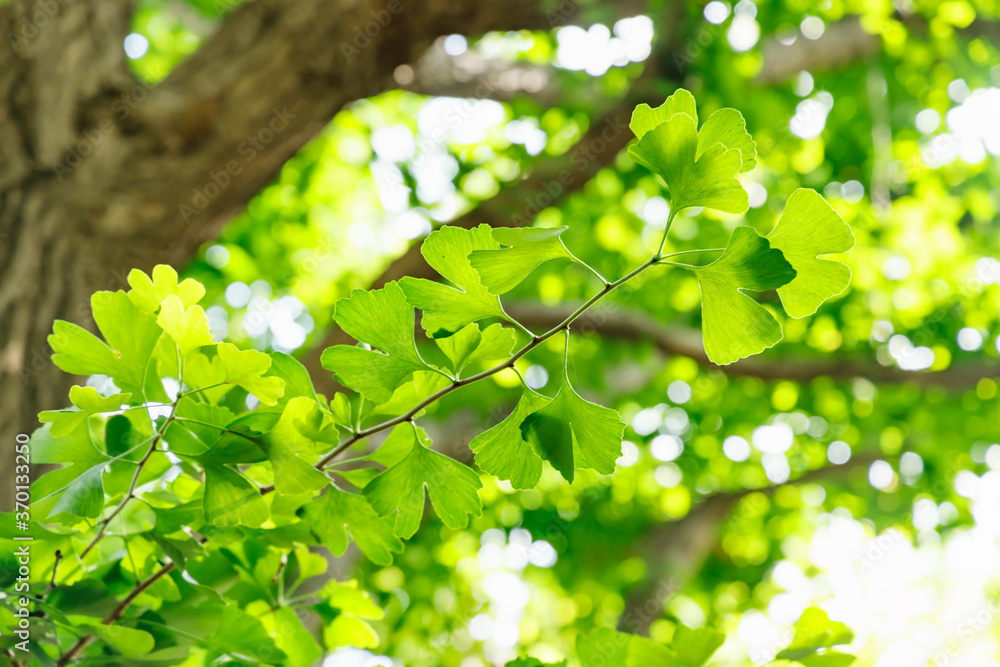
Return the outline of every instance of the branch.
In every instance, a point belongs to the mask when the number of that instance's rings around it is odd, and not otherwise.
[[[417,60],[439,36],[457,32],[476,36],[492,30],[550,29],[552,18],[533,0],[432,0],[412,5],[409,0],[363,0],[351,3],[340,0],[253,0],[237,7],[212,37],[156,87],[137,91],[139,101],[111,117],[118,131],[109,131],[79,167],[61,169],[60,175],[88,188],[78,193],[94,229],[130,247],[122,252],[128,264],[147,268],[158,260],[179,263],[185,261],[274,176],[289,158],[315,136],[338,111],[354,100],[370,97],[391,88],[395,68]],[[579,11],[565,20],[583,19]]]
[[[828,25],[819,39],[810,40],[798,33],[792,44],[784,44],[775,37],[768,39],[762,46],[763,65],[755,80],[759,84],[781,83],[802,71],[830,70],[873,58],[883,48],[880,35],[867,32],[862,26],[859,17],[852,16]],[[996,41],[1000,36],[1000,24],[991,20],[978,19],[966,27],[954,31],[962,37],[969,40],[983,37]],[[885,20],[900,22],[911,35],[920,36],[926,34],[929,28],[927,21],[920,15],[897,12],[893,18]]]
[[[664,598],[681,590],[688,580],[694,577],[717,544],[723,523],[737,503],[746,496],[753,493],[771,494],[783,486],[803,484],[846,474],[855,469],[869,465],[875,456],[858,456],[846,465],[830,465],[807,472],[795,479],[761,488],[718,493],[708,498],[678,521],[662,523],[649,532],[637,547],[639,554],[647,563],[661,565],[661,572],[627,597],[625,609],[619,620],[619,629],[636,634],[646,634],[650,624],[662,615]]]
[[[172,561],[146,579],[140,582],[136,586],[114,609],[103,621],[103,625],[110,625],[121,618],[124,613],[141,594],[160,579],[175,569],[175,565]],[[56,665],[60,667],[70,662],[95,639],[93,634],[87,634],[82,637],[64,654],[57,660]]]
[[[690,357],[704,367],[716,369],[733,376],[751,376],[766,380],[790,380],[808,382],[818,377],[845,379],[862,377],[881,384],[913,383],[924,386],[939,386],[955,389],[966,389],[974,386],[982,378],[1000,377],[1000,366],[979,364],[957,365],[946,370],[930,372],[906,371],[881,365],[871,359],[859,358],[798,359],[773,356],[748,358],[726,366],[717,366],[709,360],[704,350],[700,332],[690,328],[666,325],[643,312],[613,304],[591,311],[581,317],[576,330],[582,333],[595,333],[604,337],[626,340],[649,340],[665,355]],[[509,302],[504,306],[509,315],[527,326],[542,328],[560,320],[573,305],[548,306],[533,302]]]

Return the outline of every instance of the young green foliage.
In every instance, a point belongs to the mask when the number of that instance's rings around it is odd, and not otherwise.
[[[421,247],[421,251],[428,264],[456,287],[452,287],[428,280],[409,277],[403,278],[400,283],[408,301],[423,312],[421,324],[431,338],[451,336],[468,324],[489,317],[506,318],[498,298],[481,284],[479,276],[469,263],[469,255],[476,250],[492,250],[499,247],[491,236],[491,230],[486,224],[472,229],[445,226],[429,235]]]
[[[693,269],[699,281],[702,294],[703,335],[706,352],[711,360],[718,364],[727,364],[760,352],[778,342],[782,336],[781,326],[769,311],[743,292],[747,290],[758,292],[778,288],[790,282],[796,273],[778,250],[771,248],[767,240],[750,227],[738,227],[733,233],[722,256],[711,264]]]
[[[416,371],[433,370],[418,354],[414,341],[414,314],[399,284],[392,281],[382,289],[369,291],[355,290],[350,297],[338,301],[334,318],[339,326],[358,341],[369,344],[378,351],[343,345],[328,348],[322,355],[322,366],[333,371],[341,382],[377,404],[388,401],[397,387]]]

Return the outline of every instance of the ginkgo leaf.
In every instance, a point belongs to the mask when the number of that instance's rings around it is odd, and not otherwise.
[[[695,99],[687,89],[680,88],[671,95],[657,108],[652,108],[647,104],[643,103],[638,105],[634,110],[630,122],[629,127],[639,140],[648,132],[661,123],[680,113],[688,115],[697,123],[698,118]]]
[[[31,487],[32,509],[36,516],[54,516],[63,513],[90,518],[99,517],[104,506],[103,473],[110,460],[92,441],[89,429],[77,429],[62,437],[53,435],[49,425],[35,431],[30,438],[31,461],[35,464],[59,464],[65,466],[46,473],[33,482]]]
[[[169,296],[176,295],[180,300],[185,308],[198,303],[205,294],[205,287],[199,282],[190,278],[178,283],[178,274],[171,266],[162,264],[154,267],[152,273],[152,278],[139,269],[132,269],[128,275],[127,280],[132,289],[128,293],[129,299],[140,309],[153,315],[160,307],[162,300]]]
[[[711,657],[724,642],[725,638],[724,634],[710,627],[691,629],[679,623],[670,642],[671,661],[669,664],[679,667],[701,667],[707,663]]]
[[[339,301],[336,306],[335,320],[344,331],[356,339],[377,348],[380,352],[344,345],[324,349],[321,359],[323,367],[334,372],[341,382],[379,405],[391,399],[394,390],[415,371],[433,370],[418,354],[414,341],[414,312],[398,283],[391,282],[378,291],[355,290],[350,297]]]
[[[469,255],[469,262],[479,275],[481,284],[493,294],[504,294],[518,285],[536,268],[544,262],[555,259],[565,259],[576,261],[576,259],[565,246],[560,236],[568,227],[563,226],[554,228],[496,228],[491,231],[493,239],[506,248],[498,250],[476,250]]]
[[[435,342],[449,360],[451,369],[457,373],[465,360],[478,346],[481,340],[481,332],[477,323],[472,323],[467,325],[453,335],[445,338],[435,339]]]
[[[240,350],[234,345],[227,343],[222,343],[217,346],[217,352],[226,370],[226,382],[236,384],[259,399],[264,405],[275,405],[284,392],[284,381],[277,377],[262,377],[271,366],[271,358],[267,355],[254,350]]]
[[[432,338],[451,336],[469,323],[488,317],[506,317],[497,296],[489,292],[480,282],[479,276],[469,262],[469,255],[475,250],[493,250],[499,248],[486,224],[473,229],[445,226],[430,234],[421,246],[421,251],[428,264],[456,287],[424,279],[404,277],[400,283],[409,303],[423,311],[421,325]]]
[[[700,159],[714,144],[721,144],[728,149],[735,149],[740,151],[742,164],[739,170],[741,173],[753,169],[756,165],[756,144],[747,130],[745,121],[741,113],[735,109],[729,108],[723,108],[712,114],[705,122],[698,134],[698,145],[696,160]]]
[[[508,480],[513,488],[520,489],[530,489],[536,486],[542,475],[542,460],[535,451],[532,445],[523,438],[521,427],[525,418],[547,405],[550,399],[525,387],[523,394],[515,408],[502,422],[478,435],[469,443],[469,447],[475,454],[475,461],[480,469],[502,480]]]
[[[142,393],[150,358],[162,333],[154,318],[135,307],[124,292],[99,291],[91,297],[91,309],[96,323],[106,342],[102,341],[82,328],[67,322],[56,321],[48,341],[54,352],[52,359],[57,366],[68,373],[84,375],[99,373],[111,376],[117,387],[134,395]]]
[[[342,646],[351,646],[364,649],[377,647],[380,643],[377,632],[366,621],[347,614],[340,614],[332,622],[325,626],[323,632],[324,642],[328,648],[332,649]]]
[[[591,468],[602,474],[614,473],[616,460],[622,455],[621,443],[625,425],[615,410],[603,407],[585,400],[576,393],[569,380],[568,375],[564,372],[562,385],[554,398],[539,410],[525,417],[520,429],[525,440],[531,443],[537,453],[552,464],[568,482],[573,482],[576,468]]]
[[[364,555],[373,562],[380,565],[390,565],[393,559],[392,552],[402,552],[403,544],[393,531],[394,517],[380,517],[363,496],[343,491],[331,485],[326,494],[316,501],[308,504],[301,511],[302,516],[318,539],[336,556],[342,556],[348,547],[350,536]]]
[[[241,525],[249,527],[259,527],[269,516],[268,506],[261,495],[260,490],[241,474],[223,465],[217,464],[204,464],[205,476],[205,485],[203,503],[205,520],[208,524],[221,527],[231,527]]]
[[[702,303],[703,336],[706,353],[712,362],[723,365],[760,352],[776,344],[782,337],[781,327],[769,311],[742,290],[761,291],[779,288],[795,278],[795,271],[782,255],[781,251],[773,247],[751,227],[738,227],[731,236],[726,249],[721,257],[707,266],[694,268],[701,289]]]
[[[849,226],[818,193],[810,189],[797,189],[788,199],[783,213],[777,224],[767,237],[772,247],[780,250],[798,274],[791,282],[777,289],[787,315],[799,319],[813,314],[826,300],[843,292],[851,282],[851,269],[841,262],[819,257],[829,254],[846,252],[854,246],[855,239]]]
[[[577,654],[581,667],[626,667],[632,636],[625,633],[618,632],[611,628],[600,628],[589,633],[578,635],[576,644]]]
[[[481,516],[482,504],[477,491],[483,486],[478,475],[468,467],[419,443],[414,435],[411,450],[401,461],[376,477],[362,491],[378,515],[385,516],[397,512],[394,529],[395,534],[404,538],[412,537],[418,530],[423,513],[425,488],[435,510],[445,525],[454,529],[468,526],[468,515]]]
[[[43,423],[52,423],[51,432],[53,436],[60,436],[68,434],[86,421],[89,416],[96,414],[117,411],[132,398],[130,393],[119,393],[103,398],[94,387],[72,386],[69,393],[70,401],[80,410],[45,411],[39,414],[39,420]]]
[[[204,310],[199,306],[195,305],[185,308],[180,298],[175,295],[171,295],[163,300],[157,320],[157,324],[171,337],[180,350],[182,359],[192,350],[202,346],[214,344],[207,317]]]
[[[475,361],[488,361],[509,357],[515,343],[514,332],[498,323],[493,324],[481,331],[477,322],[468,325],[452,336],[434,340],[449,359],[453,371],[458,375],[469,364]]]
[[[52,361],[61,369],[67,373],[78,375],[102,374],[112,376],[116,369],[115,351],[105,343],[88,331],[72,323],[56,319],[53,326],[53,334],[48,336],[48,344],[53,350]]]
[[[727,148],[718,142],[700,151],[695,119],[685,113],[678,113],[645,133],[628,151],[631,157],[663,178],[668,188],[672,211],[694,206],[701,206],[731,213],[742,213],[748,209],[748,195],[736,177],[742,167],[743,159],[740,150]]]
[[[314,492],[328,485],[329,479],[313,466],[312,460],[317,453],[312,440],[304,434],[301,426],[317,418],[322,422],[323,416],[316,402],[304,397],[295,397],[287,403],[280,418],[269,432],[256,439],[264,451],[272,465],[275,489],[280,493],[289,494],[298,494]],[[314,427],[322,424],[313,424]]]
[[[793,626],[794,634],[791,644],[778,654],[778,658],[790,660],[800,660],[814,654],[820,649],[851,643],[855,637],[853,631],[843,623],[831,620],[823,610],[815,607],[810,607],[804,611],[799,619]]]
[[[150,633],[118,624],[108,625],[101,623],[96,618],[93,623],[80,622],[80,617],[69,616],[68,618],[76,621],[76,627],[84,628],[93,634],[106,644],[122,655],[131,658],[146,654],[153,650],[155,643],[154,637]]]

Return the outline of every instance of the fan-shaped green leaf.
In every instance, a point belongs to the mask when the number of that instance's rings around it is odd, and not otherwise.
[[[132,269],[128,275],[127,280],[132,289],[128,293],[128,297],[136,307],[149,314],[155,314],[164,299],[169,296],[174,295],[179,298],[185,308],[198,303],[205,294],[205,287],[196,280],[188,278],[178,284],[178,274],[171,266],[162,264],[154,267],[152,273],[152,278],[139,269]]]
[[[525,440],[520,427],[526,418],[539,410],[549,403],[550,399],[526,387],[521,398],[513,411],[502,422],[478,435],[469,443],[469,447],[475,454],[475,462],[482,470],[503,480],[508,480],[513,487],[519,489],[534,488],[540,479],[542,472],[542,460],[530,443]]]
[[[254,350],[240,350],[234,345],[227,343],[222,343],[217,346],[217,352],[226,370],[226,382],[236,384],[259,399],[264,405],[275,405],[284,392],[284,381],[277,377],[262,377],[271,366],[272,362],[270,356]]]
[[[400,282],[409,303],[423,311],[421,325],[432,338],[451,336],[469,323],[488,317],[506,317],[497,296],[489,292],[480,282],[480,278],[469,262],[469,255],[475,250],[491,250],[499,248],[486,224],[473,229],[445,226],[430,234],[423,243],[421,251],[428,264],[456,287],[424,279],[405,277]]]
[[[520,429],[525,440],[531,443],[538,454],[550,462],[568,482],[573,482],[576,468],[591,468],[602,474],[614,473],[615,462],[621,455],[622,436],[625,426],[616,411],[586,401],[575,392],[565,372],[563,383],[555,397],[542,408],[525,417]]]
[[[743,164],[742,152],[716,143],[700,151],[695,119],[685,113],[678,113],[646,132],[638,142],[629,148],[629,155],[664,179],[669,190],[671,207],[674,211],[693,206],[701,206],[731,213],[742,213],[748,209],[748,195],[736,178]]]
[[[846,252],[854,246],[855,240],[849,226],[818,193],[809,189],[797,189],[788,199],[783,213],[777,224],[767,237],[772,247],[780,250],[798,274],[791,282],[777,289],[787,315],[799,319],[813,314],[824,301],[843,292],[850,283],[851,269],[838,261],[819,258],[823,255]]]
[[[639,105],[634,109],[629,127],[639,140],[648,132],[661,123],[680,113],[688,115],[697,123],[698,118],[695,99],[687,89],[680,88],[665,100],[659,107],[653,108],[644,103]]]
[[[445,525],[451,528],[462,528],[468,524],[468,515],[481,516],[482,504],[477,492],[483,486],[478,475],[468,467],[417,442],[414,435],[410,452],[398,463],[379,475],[364,487],[364,494],[380,517],[397,512],[394,531],[399,537],[408,538],[415,534],[419,527],[424,507],[424,487],[434,508]]]
[[[705,349],[709,359],[718,364],[729,364],[741,358],[758,353],[778,342],[782,336],[781,326],[766,309],[744,293],[743,290],[761,291],[778,288],[795,278],[795,272],[779,250],[770,247],[769,242],[750,227],[739,227],[734,231],[722,256],[711,264],[694,269],[701,287],[703,331]]]
[[[321,362],[324,368],[333,371],[341,382],[378,404],[387,402],[397,387],[415,371],[433,370],[418,354],[414,341],[414,313],[398,283],[390,282],[383,289],[369,291],[355,290],[350,297],[339,301],[336,306],[335,320],[342,329],[357,340],[368,344],[382,352],[343,345],[328,348],[323,352]]]
[[[302,516],[318,539],[336,556],[344,555],[351,537],[369,560],[380,565],[390,565],[393,559],[392,552],[402,552],[403,544],[393,532],[394,519],[390,517],[379,517],[364,497],[338,489],[331,485],[326,494],[316,501],[308,504],[301,509]]]
[[[563,243],[560,236],[568,227],[563,226],[554,228],[496,228],[492,230],[493,239],[501,245],[506,247],[499,250],[477,250],[470,254],[469,261],[478,274],[481,282],[492,294],[503,294],[511,290],[523,281],[533,270],[546,261],[560,259],[576,260]]]

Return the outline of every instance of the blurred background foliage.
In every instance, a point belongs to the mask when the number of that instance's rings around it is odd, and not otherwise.
[[[577,632],[614,625],[668,641],[677,622],[721,629],[728,636],[715,665],[767,664],[790,639],[788,629],[806,607],[817,604],[854,629],[859,666],[1000,665],[1000,624],[994,599],[1000,580],[1000,414],[997,398],[1000,298],[1000,54],[1000,8],[991,0],[711,2],[683,2],[669,24],[660,5],[615,23],[603,5],[566,1],[554,8],[552,31],[444,37],[434,51],[459,72],[454,95],[430,96],[404,90],[420,72],[405,66],[395,72],[402,89],[357,102],[337,115],[185,270],[206,285],[214,332],[238,344],[306,356],[330,333],[332,305],[355,287],[368,287],[420,237],[505,192],[568,150],[645,75],[654,77],[645,100],[654,105],[681,83],[695,93],[704,116],[725,105],[740,109],[758,145],[758,167],[743,178],[752,207],[744,216],[690,211],[678,217],[668,250],[721,246],[738,223],[770,231],[792,190],[809,186],[822,192],[853,229],[859,243],[845,258],[854,272],[851,288],[804,321],[785,318],[776,299],[768,301],[785,329],[785,340],[748,366],[719,369],[657,343],[647,332],[625,340],[596,330],[575,340],[569,373],[585,395],[618,409],[629,426],[619,470],[611,477],[583,474],[570,486],[548,468],[539,489],[523,492],[486,478],[485,513],[466,530],[451,531],[430,519],[392,566],[379,568],[350,553],[337,564],[340,576],[357,578],[388,611],[369,650],[343,649],[327,664],[484,667],[526,652],[545,661],[567,657]],[[591,147],[571,159],[603,164],[583,187],[518,199],[507,215],[533,217],[539,226],[567,225],[566,245],[608,277],[620,276],[654,251],[669,211],[662,182],[625,156]],[[153,84],[192,52],[236,2],[142,0],[125,48],[137,73]],[[692,275],[667,269],[647,273],[643,289],[615,294],[605,319],[613,323],[639,317],[678,341],[699,325],[698,288]],[[470,437],[504,416],[516,399],[515,378],[501,374],[432,408],[423,421],[439,449],[467,461]],[[544,266],[509,295],[531,309],[584,299],[598,288],[591,275],[559,264]],[[561,365],[561,339],[518,363],[531,385],[545,392]],[[592,28],[559,27],[561,10],[592,14]],[[683,29],[664,53],[665,33]]]

